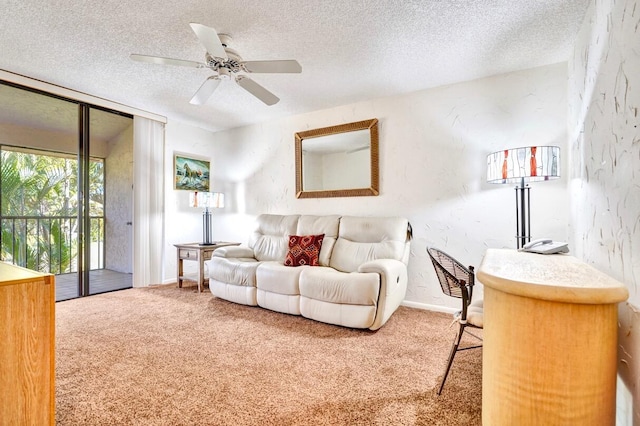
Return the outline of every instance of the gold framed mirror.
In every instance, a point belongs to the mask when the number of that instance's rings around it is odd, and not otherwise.
[[[378,119],[373,119],[299,132],[295,133],[296,197],[303,198],[351,197],[358,196],[379,196],[379,150]]]

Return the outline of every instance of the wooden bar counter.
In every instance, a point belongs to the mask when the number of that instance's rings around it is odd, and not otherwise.
[[[53,275],[40,273],[0,262],[0,426],[27,425],[55,425],[55,390],[54,386],[55,372],[55,280]]]
[[[624,285],[572,256],[564,255],[544,255],[499,249],[488,249],[477,273],[478,280],[484,285],[484,327],[482,409],[483,426],[514,425],[593,425],[615,425],[615,411],[617,356],[617,304],[628,299],[628,291]]]

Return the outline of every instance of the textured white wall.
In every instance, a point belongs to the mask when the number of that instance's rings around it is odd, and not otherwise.
[[[245,230],[251,226],[251,217],[242,222],[242,215],[228,213],[237,211],[235,192],[238,186],[230,181],[227,163],[243,155],[238,146],[226,146],[214,142],[215,135],[209,131],[176,122],[170,121],[165,127],[165,213],[164,282],[176,282],[177,254],[174,244],[198,242],[202,241],[202,209],[190,208],[189,203],[189,191],[174,190],[173,169],[174,154],[188,155],[209,160],[211,164],[211,177],[210,190],[225,193],[225,209],[213,209],[212,236],[214,240],[246,242]],[[185,273],[194,273],[197,269],[196,262],[184,262]]]
[[[515,247],[515,222],[514,191],[510,185],[491,185],[486,183],[486,156],[495,150],[528,145],[558,144],[565,152],[567,136],[566,132],[567,76],[566,63],[562,63],[394,97],[379,99],[212,134],[173,123],[167,126],[167,163],[174,149],[211,157],[215,187],[225,190],[229,206],[214,217],[214,230],[220,238],[246,242],[255,216],[261,213],[341,214],[346,215],[406,216],[413,225],[414,235],[409,266],[409,287],[406,300],[424,305],[455,307],[457,302],[443,296],[425,250],[427,245],[434,245],[448,251],[465,263],[478,265],[487,247]],[[295,199],[294,132],[372,118],[379,118],[380,142],[380,197],[366,197],[314,199]],[[558,240],[567,240],[568,206],[565,177],[556,181],[532,184],[532,237],[548,236]],[[167,201],[167,243],[171,253],[176,253],[171,244],[186,238],[197,239],[200,224],[197,214],[190,213],[181,194],[169,194]],[[164,272],[167,279],[175,276],[175,259]]]
[[[640,2],[636,0],[598,0],[591,3],[577,38],[573,57],[570,62],[569,125],[571,152],[571,241],[577,256],[624,283],[630,291],[629,303],[620,305],[619,328],[620,357],[619,372],[633,400],[633,405],[640,408],[640,315],[638,311],[640,304],[640,177],[640,116]],[[625,389],[619,388],[618,424],[640,424],[640,410],[625,402]]]

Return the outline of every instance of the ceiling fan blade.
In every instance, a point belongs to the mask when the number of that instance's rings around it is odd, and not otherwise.
[[[220,80],[215,76],[211,76],[205,81],[194,95],[190,101],[191,104],[200,105],[204,104],[210,97],[216,89],[220,83]]]
[[[302,69],[300,64],[295,60],[270,60],[268,61],[247,61],[243,63],[246,70],[252,73],[301,73]]]
[[[259,99],[267,105],[273,105],[279,102],[279,98],[257,83],[251,79],[243,75],[238,75],[236,79],[237,84]]]
[[[160,57],[144,55],[136,54],[131,54],[130,57],[133,60],[141,62],[161,64],[170,65],[191,67],[198,68],[202,68],[207,67],[203,64],[198,62],[178,59]]]
[[[201,24],[193,23],[189,23],[192,29],[200,41],[204,46],[209,54],[219,58],[227,59],[227,55],[215,29],[205,26]]]

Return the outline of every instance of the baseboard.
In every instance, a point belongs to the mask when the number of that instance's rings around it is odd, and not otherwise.
[[[406,300],[401,303],[402,306],[418,309],[447,313],[452,314],[460,310],[459,309],[441,306],[437,305],[427,304],[411,301],[406,301]]]

